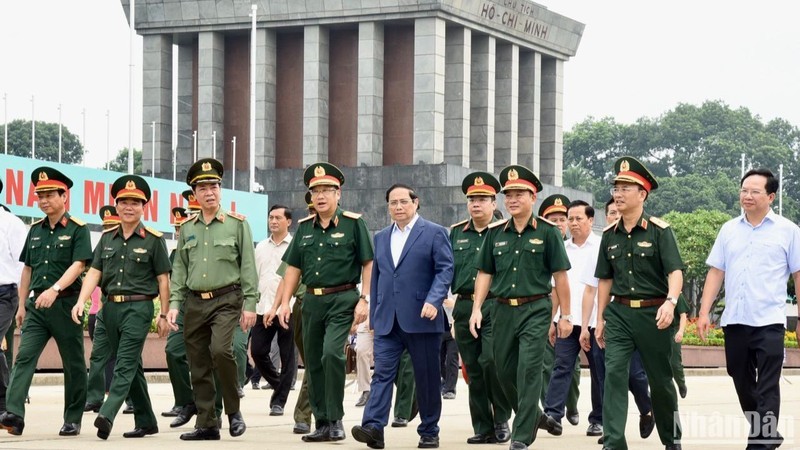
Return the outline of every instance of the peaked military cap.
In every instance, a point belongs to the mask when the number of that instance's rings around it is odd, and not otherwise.
[[[637,184],[643,187],[648,193],[658,187],[658,183],[654,175],[639,161],[634,157],[626,156],[619,159],[615,162],[614,169],[616,175],[613,182],[619,181]]]
[[[519,165],[511,165],[504,168],[501,172],[499,177],[503,192],[510,190],[529,190],[535,193],[540,192],[543,188],[542,184],[533,172],[525,166]]]
[[[345,183],[345,177],[339,168],[332,164],[325,162],[318,162],[307,167],[304,173],[303,182],[309,189],[316,186],[325,185],[334,186],[338,188]]]
[[[31,182],[35,187],[34,191],[37,193],[58,190],[62,190],[67,191],[72,187],[73,183],[68,177],[59,171],[53,168],[43,166],[33,170],[31,174]]]
[[[499,181],[491,174],[487,172],[473,172],[465,177],[462,183],[462,191],[467,197],[474,196],[494,196],[502,190],[501,186]]]
[[[550,214],[559,213],[567,214],[568,208],[570,201],[564,194],[553,194],[544,199],[539,209],[538,215],[545,218]]]
[[[121,223],[121,221],[116,210],[115,206],[111,205],[107,205],[100,208],[99,215],[102,221],[102,226],[111,225],[115,225]]]
[[[204,158],[195,162],[189,169],[187,176],[187,185],[194,186],[199,183],[220,183],[224,172],[223,166],[221,162],[212,158]]]
[[[201,207],[192,189],[189,189],[182,192],[182,196],[188,203],[187,208],[189,212],[201,210]]]
[[[173,218],[173,225],[177,227],[181,225],[188,217],[187,209],[180,207],[175,207],[171,210]]]
[[[120,177],[114,182],[111,188],[111,195],[118,201],[122,199],[134,199],[141,200],[145,203],[147,203],[151,196],[151,191],[149,186],[143,178],[137,175],[128,174]]]

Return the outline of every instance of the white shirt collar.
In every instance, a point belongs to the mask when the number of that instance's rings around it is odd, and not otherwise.
[[[407,233],[411,231],[419,218],[419,216],[416,212],[414,216],[411,220],[406,226],[404,230],[400,230],[399,226],[398,228],[396,221],[393,225],[393,232],[395,231],[403,233]]]
[[[273,234],[270,234],[269,238],[269,242],[273,244],[275,246],[279,246],[284,243],[288,243],[292,241],[292,237],[291,233],[287,233],[287,235],[279,242],[275,242],[273,238]]]

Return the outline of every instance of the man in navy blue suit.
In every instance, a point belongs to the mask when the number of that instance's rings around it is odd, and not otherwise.
[[[447,229],[422,218],[417,214],[419,198],[411,187],[401,184],[395,184],[387,190],[386,199],[393,224],[377,233],[374,238],[375,250],[372,272],[370,324],[374,331],[374,360],[375,370],[371,384],[371,394],[365,409],[361,425],[354,426],[351,433],[355,439],[371,448],[384,449],[384,428],[387,424],[392,396],[392,389],[402,352],[407,349],[411,357],[415,378],[421,423],[417,429],[420,436],[418,448],[439,448],[439,420],[441,413],[441,383],[439,365],[439,351],[441,335],[445,329],[445,316],[441,308],[453,278],[454,262]]]

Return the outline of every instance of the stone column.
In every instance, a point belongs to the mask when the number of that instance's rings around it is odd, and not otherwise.
[[[143,166],[144,172],[154,176],[164,177],[172,174],[172,76],[173,72],[172,63],[172,35],[144,35],[143,40],[143,75],[142,79],[143,93],[143,108],[142,112],[143,128],[142,132]],[[155,132],[155,150],[153,146],[153,136]],[[155,161],[152,160],[155,153]]]
[[[413,160],[414,164],[420,163],[437,164],[444,161],[444,120],[445,98],[445,36],[446,28],[444,20],[437,18],[420,18],[415,21],[414,59],[414,117]]]
[[[505,167],[511,164],[516,164],[518,160],[518,112],[519,90],[519,48],[516,44],[506,43],[496,47],[496,98],[495,121],[495,146],[494,173],[498,173]]]
[[[225,140],[224,131],[224,81],[225,77],[224,62],[225,57],[224,34],[217,32],[200,32],[198,44],[198,79],[197,84],[198,94],[198,124],[197,128],[198,136],[198,159],[205,157],[212,157],[213,144],[212,139],[213,133],[216,132],[216,157],[221,161],[225,148],[223,144]]]
[[[383,24],[378,22],[361,22],[359,26],[358,61],[358,132],[357,165],[378,166],[382,165],[383,157],[383,96],[384,64],[384,33]]]
[[[255,167],[261,169],[268,169],[275,168],[276,130],[276,78],[277,56],[276,35],[274,29],[257,29],[256,34],[256,119],[255,142]],[[230,147],[230,143],[226,143],[226,148]]]
[[[518,163],[532,169],[537,175],[540,171],[540,141],[541,75],[541,54],[537,52],[527,51],[520,53],[519,86],[518,131]]]
[[[448,27],[446,37],[446,71],[445,94],[445,150],[444,163],[470,167],[470,136],[471,62],[472,34],[470,29],[465,27]]]
[[[495,118],[495,65],[496,41],[494,37],[486,35],[473,37],[472,48],[471,75],[470,137],[470,169],[494,172],[494,140]]]
[[[541,159],[540,178],[542,182],[558,186],[562,185],[563,156],[562,127],[563,95],[563,61],[553,58],[543,57],[542,61],[541,114]]]
[[[177,180],[183,180],[188,169],[193,162],[193,134],[195,130],[194,119],[196,113],[195,108],[193,68],[195,61],[196,42],[186,45],[178,45],[178,69],[177,101],[178,117],[177,154],[176,158],[177,170]]]
[[[304,166],[320,161],[328,161],[329,75],[329,29],[316,25],[304,27],[304,93],[303,116],[303,162]]]

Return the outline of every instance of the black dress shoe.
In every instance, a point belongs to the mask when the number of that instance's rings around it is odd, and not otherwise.
[[[363,391],[361,395],[357,401],[355,405],[357,407],[361,407],[365,406],[370,396],[370,391]]]
[[[422,436],[418,443],[418,448],[439,448],[439,440],[438,436]]]
[[[346,436],[341,419],[331,422],[330,429],[329,433],[331,441],[336,441],[345,440]]]
[[[569,423],[574,426],[577,426],[579,422],[579,412],[576,411],[572,412],[568,411],[566,416]]]
[[[539,420],[538,428],[546,430],[550,434],[556,436],[560,436],[563,432],[563,426],[550,416],[543,413],[542,416],[544,418]]]
[[[586,434],[588,436],[602,436],[603,432],[603,428],[601,424],[591,423],[587,429]]]
[[[651,434],[655,426],[655,422],[651,413],[646,415],[640,415],[639,428],[641,438],[644,439],[648,438]]]
[[[220,440],[220,436],[219,429],[214,427],[207,428],[195,428],[192,432],[186,433],[180,435],[180,439],[186,441],[211,440]]]
[[[25,426],[24,419],[21,417],[9,412],[4,412],[0,417],[0,426],[7,430],[9,434],[16,435],[21,435]]]
[[[679,386],[679,394],[681,398],[686,398],[688,391],[687,386],[683,385],[684,386]]]
[[[197,409],[195,403],[189,403],[181,408],[181,410],[176,417],[170,424],[170,428],[174,428],[182,426],[189,422],[197,413]]]
[[[497,443],[498,441],[494,433],[487,433],[485,434],[477,434],[467,439],[466,442],[469,444],[480,444]]]
[[[126,404],[126,405],[122,412],[124,413],[122,414],[134,414],[134,406],[129,404]]]
[[[246,430],[246,425],[243,419],[241,412],[239,412],[228,414],[229,424],[229,432],[232,437],[237,437],[242,435]]]
[[[680,450],[682,449],[681,444],[673,444],[665,446],[665,450]]]
[[[519,441],[512,441],[509,447],[510,450],[527,450],[528,446],[525,444]]]
[[[395,417],[391,423],[391,427],[406,427],[408,424],[408,419],[403,418],[399,417]]]
[[[109,419],[101,415],[98,415],[94,422],[94,426],[98,429],[97,433],[97,437],[104,440],[107,440],[110,434],[113,425]]]
[[[500,443],[504,443],[509,441],[511,437],[511,434],[508,422],[499,423],[495,424],[495,433],[496,441]]]
[[[140,438],[144,437],[148,435],[152,435],[157,434],[159,430],[157,426],[142,428],[136,428],[132,431],[123,433],[123,438]]]
[[[59,436],[78,436],[80,433],[81,425],[77,423],[64,423],[61,428],[59,432]]]
[[[176,417],[181,412],[182,408],[181,406],[173,406],[170,410],[162,412],[160,416],[167,417]]]
[[[604,437],[602,436],[601,435],[598,439],[597,444],[598,444],[602,445],[604,442]]]
[[[280,416],[284,415],[284,409],[282,406],[278,405],[273,405],[271,407],[269,415],[272,416]]]
[[[318,422],[316,428],[312,433],[305,435],[301,439],[305,442],[326,442],[331,440],[330,433],[330,425],[326,422]]]
[[[294,425],[293,429],[293,433],[295,434],[299,434],[304,435],[310,433],[310,425],[303,422],[296,422]]]
[[[237,394],[240,399],[245,397],[245,395],[244,390],[240,387],[238,387],[237,390]]]
[[[378,449],[382,449],[385,447],[384,436],[383,432],[367,425],[366,427],[360,425],[356,425],[351,429],[351,433],[354,439],[359,442],[366,443],[369,448]]]
[[[102,405],[102,402],[86,402],[84,408],[84,412],[93,412],[97,413]]]

